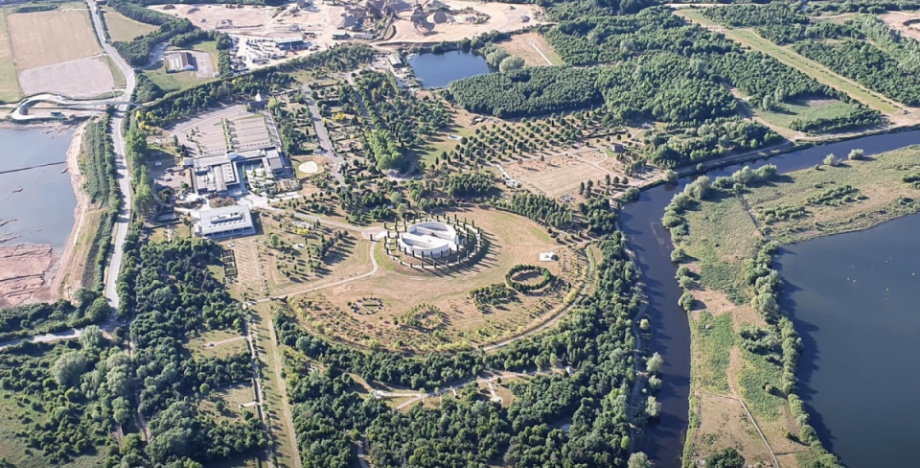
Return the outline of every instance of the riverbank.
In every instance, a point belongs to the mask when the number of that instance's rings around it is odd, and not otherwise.
[[[762,385],[764,380],[750,382],[756,368],[733,356],[730,348],[744,344],[737,334],[733,316],[756,313],[730,310],[750,302],[743,296],[731,302],[731,291],[719,293],[711,286],[700,284],[691,291],[697,304],[690,321],[678,304],[682,292],[675,280],[678,265],[671,261],[673,246],[670,235],[662,226],[662,217],[671,199],[693,178],[684,176],[677,185],[666,184],[643,189],[638,202],[625,205],[621,212],[623,227],[642,267],[643,279],[649,286],[650,313],[654,327],[650,351],[660,353],[664,359],[663,390],[660,396],[662,411],[659,421],[646,429],[646,440],[643,450],[661,466],[678,466],[683,453],[689,462],[695,447],[701,447],[711,454],[713,435],[707,433],[712,425],[721,425],[719,418],[732,418],[731,414],[711,412],[707,423],[706,408],[723,408],[727,405],[738,405],[735,416],[747,418],[738,402],[711,394],[728,395],[732,393],[727,375],[731,370],[734,384],[741,380],[735,370],[739,369],[747,375],[748,385]],[[775,164],[781,174],[805,169],[812,170],[831,152],[844,160],[852,149],[862,148],[869,156],[910,146],[920,141],[920,131],[914,130],[864,136],[776,154],[766,158],[752,154],[748,163],[754,168],[767,164]],[[741,270],[723,269],[685,264],[702,275],[699,280],[725,278],[724,285]],[[720,167],[707,172],[709,177],[729,176],[743,167],[733,159],[709,162]],[[748,423],[749,432],[738,426],[727,435],[746,434],[764,458],[770,456],[766,446],[756,433],[752,423]],[[694,381],[722,377],[721,388],[707,393],[691,387],[691,351],[694,362],[692,369]],[[736,216],[724,222],[748,223],[750,236],[759,237],[750,215],[733,195],[728,196],[738,204]],[[736,246],[741,254],[745,250],[736,245],[738,237],[716,232],[707,247]],[[772,446],[782,466],[799,466],[794,455],[782,453],[781,447]],[[695,364],[708,358],[719,372],[707,374]],[[718,218],[725,215],[702,211],[701,220]],[[713,312],[719,302],[724,306],[721,313]],[[756,408],[745,399],[753,414],[757,418]],[[737,394],[746,390],[740,384],[736,389]],[[688,168],[687,173],[696,173],[695,168]],[[806,393],[802,396],[807,402],[810,395]],[[744,264],[740,258],[735,260],[738,265]],[[727,345],[719,347],[718,339]],[[781,432],[780,439],[789,440]],[[760,419],[754,419],[762,427]]]
[[[797,360],[799,345],[786,343],[790,337],[782,325],[783,314],[773,300],[765,299],[758,272],[770,266],[770,258],[762,259],[762,246],[771,239],[787,243],[872,227],[891,219],[920,211],[920,203],[914,202],[920,179],[920,147],[915,146],[871,156],[854,150],[854,159],[837,156],[821,165],[776,176],[764,182],[750,184],[738,193],[710,188],[705,196],[695,196],[691,205],[682,211],[686,229],[672,230],[672,239],[683,270],[678,270],[678,278],[690,300],[680,300],[690,309],[692,394],[693,414],[684,457],[690,461],[705,459],[710,454],[727,447],[736,447],[749,463],[770,463],[774,458],[784,466],[807,466],[810,461],[827,457],[826,452],[812,448],[813,430],[799,423],[801,412],[789,363]]]
[[[89,250],[95,231],[98,227],[98,222],[89,222],[91,207],[91,201],[84,189],[86,179],[81,170],[81,155],[83,151],[84,137],[88,122],[84,122],[78,126],[67,152],[67,169],[70,175],[72,185],[77,201],[74,211],[74,225],[68,238],[58,267],[58,271],[51,289],[62,297],[70,299],[75,291],[81,287],[86,286],[84,279]],[[93,216],[94,221],[98,221],[98,216]]]

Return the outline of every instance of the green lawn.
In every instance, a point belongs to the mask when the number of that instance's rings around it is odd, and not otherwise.
[[[753,30],[745,29],[733,29],[717,23],[703,16],[701,12],[689,9],[681,9],[678,14],[694,22],[711,28],[716,27],[728,38],[772,57],[784,64],[797,69],[821,83],[846,93],[855,99],[870,107],[885,113],[893,113],[900,110],[890,99],[866,89],[851,81],[839,75],[822,65],[806,58],[785,47],[780,46],[756,34]]]
[[[9,10],[0,8],[0,101],[9,102],[17,102],[22,96],[18,81],[18,78],[13,59],[12,47],[9,36],[6,16]]]
[[[735,341],[732,326],[732,313],[725,313],[715,317],[706,311],[701,311],[699,320],[690,320],[692,340],[695,345],[693,352],[693,376],[697,385],[701,388],[719,394],[726,394],[730,393],[727,374],[730,362],[730,354]]]
[[[116,65],[113,59],[106,54],[105,58],[107,62],[110,69],[111,69],[116,86],[122,88],[126,86],[126,79],[124,75],[121,71]]]
[[[776,109],[771,111],[757,109],[756,114],[771,124],[789,128],[793,121],[800,120],[807,121],[822,118],[833,118],[848,115],[855,106],[838,100],[823,99],[821,100],[813,100],[794,102],[785,102]]]
[[[700,265],[701,283],[708,288],[725,292],[737,305],[747,299],[742,274],[743,259],[752,257],[756,253],[761,237],[750,216],[735,196],[721,192],[714,196],[718,201],[704,201],[695,209],[687,211],[686,215],[691,235],[682,238],[677,244]],[[721,201],[717,198],[721,194]]]
[[[158,29],[157,26],[136,21],[125,16],[110,8],[105,8],[104,12],[105,26],[108,32],[112,42],[121,41],[127,42]]]
[[[217,78],[198,78],[195,71],[188,71],[173,73],[167,73],[164,62],[158,69],[145,71],[145,74],[162,89],[167,92],[182,90],[204,83],[216,80]],[[194,50],[208,53],[211,57],[212,67],[215,72],[217,72],[217,50],[215,41],[202,41],[190,48]]]

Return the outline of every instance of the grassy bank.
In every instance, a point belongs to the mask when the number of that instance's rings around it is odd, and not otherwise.
[[[913,146],[864,159],[848,160],[846,155],[834,155],[837,162],[833,165],[824,165],[787,174],[773,183],[752,189],[744,197],[762,224],[764,233],[783,243],[792,243],[827,235],[868,228],[891,219],[920,211],[920,187],[914,179],[920,179],[920,146]]]
[[[84,272],[82,285],[100,291],[103,285],[106,262],[110,247],[112,231],[118,210],[119,200],[113,151],[109,136],[109,119],[107,117],[87,124],[85,133],[83,149],[80,160],[81,170],[85,177],[84,190],[90,198],[93,216],[88,218],[95,222],[88,226],[86,238],[89,245],[86,253],[87,267]]]
[[[820,166],[781,175],[767,171],[753,176],[740,173],[712,183],[695,182],[672,202],[663,221],[670,228],[675,247],[674,259],[682,264],[677,278],[686,292],[680,303],[689,311],[692,342],[691,428],[685,452],[686,463],[692,463],[724,448],[736,447],[750,463],[771,463],[774,457],[783,466],[836,466],[836,460],[822,448],[796,393],[795,369],[802,343],[777,301],[781,280],[771,265],[775,249],[772,239],[784,244],[868,227],[920,210],[920,145],[867,157],[857,151],[850,160],[849,155],[836,155]]]

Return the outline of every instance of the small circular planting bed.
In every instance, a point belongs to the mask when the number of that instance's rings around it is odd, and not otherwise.
[[[532,265],[517,265],[510,270],[505,278],[508,285],[516,291],[524,293],[538,290],[546,286],[553,280],[553,276],[546,268]]]

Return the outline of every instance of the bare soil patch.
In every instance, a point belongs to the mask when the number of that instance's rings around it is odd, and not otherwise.
[[[10,247],[0,247],[0,308],[53,299],[54,295],[51,286],[51,278],[59,257],[54,252],[50,245],[36,245],[23,244]]]
[[[18,76],[25,96],[46,92],[60,93],[79,98],[87,98],[100,96],[111,92],[116,85],[110,68],[105,57],[90,57],[23,70]]]
[[[40,12],[10,14],[7,19],[17,70],[24,70],[93,56],[102,52],[93,31],[87,10],[70,8]]]
[[[701,392],[697,394],[700,424],[695,434],[695,438],[690,456],[694,460],[705,459],[712,454],[726,448],[732,447],[738,450],[750,466],[760,462],[764,466],[772,466],[772,457],[744,410],[740,401],[732,397],[722,396]]]
[[[446,0],[442,2],[450,7],[450,11],[446,13],[447,21],[438,22],[437,15],[433,15],[435,20],[427,22],[427,27],[416,28],[412,21],[412,9],[401,10],[393,24],[396,30],[395,35],[385,43],[432,43],[444,41],[456,41],[466,38],[472,38],[491,31],[511,32],[537,26],[548,22],[541,7],[534,5],[498,3],[487,3],[453,0]]]
[[[901,35],[920,41],[920,13],[898,12],[889,12],[879,16],[889,27],[901,33]]]

